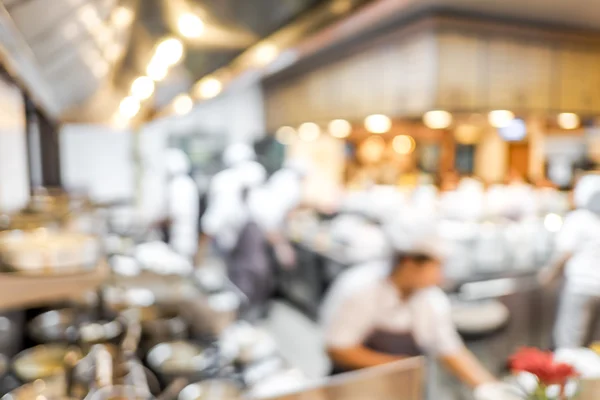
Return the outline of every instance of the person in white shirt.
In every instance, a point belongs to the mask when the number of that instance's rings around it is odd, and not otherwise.
[[[198,231],[197,233],[199,193],[197,185],[189,174],[191,169],[191,164],[188,157],[182,150],[173,148],[168,150],[166,159],[168,171],[170,175],[170,180],[168,188],[168,214],[170,222],[169,229],[169,244],[176,252],[190,260],[194,258],[198,249]]]
[[[464,345],[455,328],[451,318],[449,299],[438,286],[442,279],[441,261],[445,254],[444,245],[435,233],[435,227],[425,218],[405,209],[400,217],[384,228],[389,233],[395,250],[391,260],[379,260],[354,266],[340,276],[334,283],[326,297],[322,310],[321,321],[325,334],[325,343],[336,373],[376,366],[408,357],[423,355],[439,358],[457,377],[474,389],[477,399],[513,399],[512,395],[487,371]]]
[[[244,185],[255,186],[263,183],[266,178],[266,171],[263,166],[253,159],[257,156],[251,146],[241,143],[236,143],[228,146],[223,155],[223,162],[226,168],[215,175],[211,180],[208,192],[207,208],[201,219],[201,231],[215,242],[220,253],[225,255],[236,245],[239,223],[243,218],[245,211],[241,210],[239,204]]]
[[[285,224],[289,214],[301,204],[303,184],[304,180],[308,173],[309,166],[302,160],[290,160],[279,170],[274,173],[263,187],[254,191],[248,199],[248,205],[259,227],[263,231],[272,247],[276,258],[280,265],[286,268],[292,268],[296,263],[295,253],[287,237],[285,230]]]
[[[551,267],[541,271],[540,278],[543,284],[549,284],[563,273],[566,281],[561,296],[560,304],[554,331],[554,343],[557,348],[573,348],[582,347],[586,344],[594,317],[600,310],[600,175],[586,175],[581,178],[574,189],[574,202],[577,209],[567,214],[563,226],[556,239],[557,255],[556,260]]]

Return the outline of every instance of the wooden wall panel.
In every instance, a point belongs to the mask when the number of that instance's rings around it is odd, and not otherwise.
[[[566,36],[559,41],[554,33],[532,35],[525,27],[515,30],[501,24],[456,24],[446,21],[437,26],[433,24],[405,36],[391,35],[373,40],[371,47],[365,45],[337,59],[333,57],[324,65],[273,81],[266,88],[268,125],[297,124],[307,121],[313,121],[324,125],[331,119],[344,118],[354,122],[362,121],[367,114],[381,113],[398,118],[418,118],[426,111],[440,108],[455,112],[484,112],[491,109],[510,109],[522,114],[533,111],[553,114],[559,111],[569,111],[587,115],[600,114],[600,44],[596,45],[587,37]],[[505,35],[497,29],[503,26],[507,27]]]
[[[449,110],[464,110],[475,109],[485,102],[485,67],[487,46],[484,40],[476,36],[454,33],[444,33],[438,38],[439,54],[437,96],[437,108]]]
[[[560,111],[591,113],[595,113],[600,111],[600,54],[584,49],[578,49],[562,48],[558,57],[559,79],[559,85],[557,107]]]
[[[513,38],[506,39],[502,38],[493,38],[488,41],[487,62],[487,82],[489,105],[489,109],[510,109],[519,110],[546,109],[550,108],[552,81],[552,52],[548,44],[523,43]]]

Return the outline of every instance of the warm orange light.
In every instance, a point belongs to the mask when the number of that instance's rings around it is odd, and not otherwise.
[[[453,119],[452,114],[446,111],[442,110],[435,110],[427,112],[423,116],[423,121],[426,126],[431,129],[445,129],[449,127],[452,123]]]
[[[387,132],[391,129],[392,123],[391,119],[385,115],[379,114],[375,114],[367,117],[364,122],[366,130],[372,133],[378,134],[382,134]]]
[[[416,145],[415,140],[411,136],[405,135],[398,135],[393,139],[392,146],[395,152],[399,154],[404,155],[412,153],[415,149]]]
[[[578,115],[573,113],[560,113],[558,116],[558,123],[561,128],[564,129],[570,130],[575,129],[580,126],[580,119]]]
[[[311,122],[307,122],[299,126],[298,131],[298,135],[300,139],[306,142],[310,142],[314,141],[318,139],[321,133],[320,127],[316,124]]]
[[[352,130],[352,125],[347,121],[343,119],[335,119],[330,122],[328,126],[328,130],[331,136],[338,138],[346,138],[351,134]]]
[[[189,95],[183,94],[176,97],[173,102],[173,108],[177,115],[182,115],[186,114],[192,110],[193,106],[193,101]]]

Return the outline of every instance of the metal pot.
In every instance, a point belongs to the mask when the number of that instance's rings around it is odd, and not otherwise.
[[[193,381],[209,377],[215,373],[218,367],[218,352],[216,348],[209,348],[187,341],[175,341],[160,344],[154,347],[148,352],[147,359],[147,364],[158,376],[165,383],[171,383],[175,378],[184,377]]]
[[[63,377],[55,377],[55,378],[44,380],[37,380],[19,387],[11,391],[2,397],[1,400],[29,400],[36,399],[61,400],[71,400],[64,395],[65,391],[65,383]]]
[[[255,327],[245,322],[238,322],[222,333],[219,342],[221,353],[226,357],[242,364],[247,365],[265,360],[276,355],[278,349],[275,340],[267,331]]]
[[[242,391],[239,385],[235,382],[231,380],[221,379],[214,379],[188,385],[181,391],[178,397],[178,400],[235,400],[242,399]]]
[[[17,377],[22,381],[27,382],[31,382],[36,380],[58,376],[64,374],[64,359],[68,352],[74,349],[66,344],[48,344],[46,345],[40,345],[23,351],[15,356],[12,362],[12,369]]]
[[[65,309],[53,310],[42,313],[31,320],[28,325],[28,331],[31,338],[39,343],[65,342],[69,340],[69,336],[75,332],[70,332],[75,329],[77,314],[74,309],[66,308]]]
[[[156,319],[149,319],[142,322],[142,340],[147,345],[153,346],[162,342],[178,340],[185,340],[188,336],[188,324],[177,313],[165,310],[160,312]]]

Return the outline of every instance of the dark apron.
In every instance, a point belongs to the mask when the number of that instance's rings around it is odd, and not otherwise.
[[[412,332],[402,333],[392,333],[379,330],[377,330],[371,334],[364,343],[364,346],[371,350],[382,353],[393,355],[409,357],[415,357],[423,355],[423,353],[414,339]],[[334,375],[350,371],[350,369],[334,364],[331,374]]]
[[[266,240],[262,232],[255,223],[249,222],[241,231],[236,245],[225,257],[229,279],[246,295],[248,302],[246,310],[242,310],[242,315],[256,308],[262,308],[266,306],[271,294],[273,285],[270,267]]]

